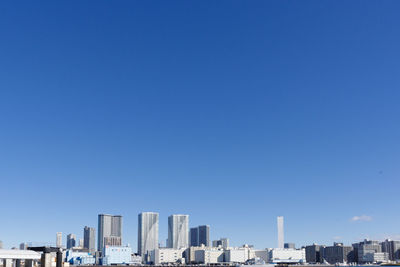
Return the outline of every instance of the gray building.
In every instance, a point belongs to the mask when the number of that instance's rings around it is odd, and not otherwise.
[[[61,248],[62,248],[62,232],[57,232],[56,237],[56,247]]]
[[[105,244],[105,242],[104,244],[105,238],[111,239],[110,238],[114,240],[116,239],[120,240],[117,242],[122,245],[122,216],[118,215],[100,214],[98,216],[98,251],[103,251]]]
[[[67,249],[68,249],[72,248],[76,246],[76,235],[74,234],[71,234],[67,235]]]
[[[158,238],[159,224],[159,214],[154,212],[143,212],[138,215],[138,255],[142,256],[143,262],[147,262],[146,256],[152,251],[158,248],[158,244],[159,240]]]
[[[400,260],[400,241],[396,241],[390,240],[387,239],[381,243],[382,252],[384,252],[388,253],[388,256],[389,260],[393,261]]]
[[[370,263],[374,262],[374,254],[376,253],[380,253],[382,252],[382,248],[378,241],[374,241],[365,239],[364,241],[357,243],[353,244],[353,247],[356,253],[355,252],[356,259],[358,263]]]
[[[194,227],[196,228],[191,228],[190,231],[190,246],[193,247],[197,247],[199,245],[198,238],[198,227]]]
[[[352,262],[352,253],[353,247],[349,246],[344,246],[343,243],[334,243],[334,245],[325,247],[323,250],[322,256],[324,260],[331,264],[343,263]]]
[[[284,248],[289,249],[295,249],[295,243],[284,243]]]
[[[210,237],[209,239],[210,226],[208,225],[203,225],[198,227],[198,244],[199,246],[204,245],[208,247],[209,245],[210,247]]]
[[[305,247],[306,258],[306,262],[309,263],[322,263],[323,261],[321,255],[321,253],[324,248],[324,246],[314,244]]]
[[[27,250],[28,246],[28,244],[26,243],[20,243],[19,248],[21,250]]]
[[[171,215],[168,219],[168,232],[167,247],[172,248],[178,249],[183,248],[188,248],[189,246],[189,215]]]
[[[214,240],[212,243],[213,247],[217,247],[221,246],[222,248],[227,249],[229,246],[229,239],[227,238],[221,238],[218,240]]]
[[[84,241],[83,247],[89,250],[89,252],[94,252],[96,249],[95,244],[95,238],[96,232],[95,228],[94,228],[86,226],[84,228]]]

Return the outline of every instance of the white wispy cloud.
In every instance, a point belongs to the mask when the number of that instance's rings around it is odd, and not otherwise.
[[[361,221],[371,221],[372,219],[372,217],[367,215],[363,215],[359,216],[355,216],[350,219],[350,221],[354,222]]]

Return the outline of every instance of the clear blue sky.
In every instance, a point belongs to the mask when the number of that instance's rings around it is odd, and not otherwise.
[[[1,1],[0,6],[0,158],[1,202],[0,238],[8,248],[25,241],[55,241],[55,232],[74,233],[81,237],[84,225],[97,226],[98,212],[124,215],[124,242],[137,246],[137,214],[142,211],[160,211],[160,239],[164,244],[167,236],[167,217],[174,213],[190,213],[190,225],[210,224],[212,239],[228,236],[234,246],[248,243],[260,248],[276,246],[276,216],[285,215],[286,241],[302,245],[314,242],[329,244],[335,241],[352,242],[364,237],[379,238],[400,236],[398,204],[400,180],[400,1],[56,1]]]

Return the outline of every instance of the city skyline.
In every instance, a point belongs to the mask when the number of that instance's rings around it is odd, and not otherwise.
[[[347,244],[366,238],[382,240],[399,236],[400,215],[394,209],[400,186],[400,142],[400,104],[400,68],[399,1],[213,1],[157,2],[137,1],[68,1],[37,3],[23,0],[19,5],[6,0],[0,2],[0,37],[0,179],[5,188],[0,196],[3,209],[0,224],[0,238],[6,247],[18,247],[21,242],[56,242],[55,233],[62,232],[63,246],[71,232],[81,238],[84,225],[98,229],[97,215],[102,213],[123,215],[123,243],[137,248],[137,214],[143,211],[159,212],[159,240],[164,246],[168,233],[167,217],[172,214],[190,214],[190,227],[210,225],[210,241],[227,236],[234,247],[248,242],[257,247],[274,247],[276,243],[276,215],[285,216],[285,242],[299,244],[343,242]],[[120,241],[112,237],[110,243]]]
[[[210,235],[210,225],[203,225],[195,226],[187,224],[187,239],[188,237],[187,247],[192,246],[214,246],[215,242],[220,242],[223,247],[230,243],[230,238],[217,238],[218,234]],[[80,247],[89,249],[89,251],[98,250],[99,240],[95,239],[101,235],[101,231],[97,231],[94,227],[85,226],[83,229],[83,235],[81,236],[74,233],[65,234],[65,241],[61,247],[65,248]],[[118,240],[112,240],[109,243],[110,246],[129,246],[138,253],[138,248],[134,245],[140,243],[139,234],[142,231],[138,223],[136,231],[138,234],[135,242],[131,243],[127,242],[125,243],[121,242],[123,237],[122,226],[122,215],[103,214],[98,214],[98,226],[102,222],[105,217],[109,217],[109,222],[115,221],[109,225],[110,231],[107,236],[113,238],[118,237]],[[261,246],[258,248],[284,248],[305,247],[311,244],[321,245],[324,244],[329,244],[329,242],[319,242],[315,241],[311,242],[302,241],[298,243],[292,242],[286,242],[285,236],[284,216],[277,216],[275,219],[276,225],[274,226],[276,234],[275,239],[275,245],[271,246]],[[150,239],[155,237],[160,248],[172,248],[170,243],[168,243],[169,238],[166,239],[165,245],[162,241],[164,236],[160,236],[159,227],[160,229],[159,213],[155,212],[142,212],[137,215],[139,223],[144,213],[144,223],[150,223],[149,230],[154,233],[149,235]],[[336,237],[331,240],[331,243],[341,243],[349,245],[355,242],[361,242],[364,240],[375,240],[379,241],[392,240],[400,240],[400,236],[386,236],[377,238],[368,236],[357,239],[349,240],[349,242],[342,242],[346,238]],[[64,239],[64,232],[56,232],[56,242],[40,242],[36,241],[19,243],[19,246],[22,244],[38,246],[44,245],[60,247],[57,242]],[[184,220],[180,219],[180,223],[185,222],[189,222],[190,215],[174,214],[168,216],[167,224],[167,238],[171,234],[169,230],[174,218],[184,217]],[[254,246],[250,240],[241,243],[233,242],[232,247],[239,247],[245,245],[249,245]],[[197,230],[197,244],[192,244],[192,230]],[[95,248],[91,250],[89,244],[95,242]],[[112,235],[111,232],[115,234],[118,232],[119,236]],[[350,222],[356,219],[351,217]],[[86,242],[86,234],[88,234]],[[154,248],[151,244],[150,248]],[[199,231],[200,227],[203,230]],[[12,247],[18,247],[18,246],[9,246]]]

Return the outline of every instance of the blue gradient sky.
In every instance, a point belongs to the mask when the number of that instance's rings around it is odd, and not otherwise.
[[[8,248],[25,241],[55,241],[55,232],[74,233],[81,237],[84,225],[97,226],[98,212],[124,215],[124,242],[137,246],[137,214],[142,211],[160,211],[160,239],[164,244],[167,236],[167,217],[174,213],[190,213],[190,225],[210,224],[212,239],[228,236],[234,246],[248,243],[260,248],[276,246],[276,216],[285,215],[286,241],[302,245],[314,242],[328,244],[338,240],[347,243],[366,237],[379,239],[400,234],[398,205],[400,165],[400,28],[400,1],[49,1],[1,1],[0,6],[0,158],[1,203],[0,238]],[[351,221],[352,216],[363,216],[359,221]]]

